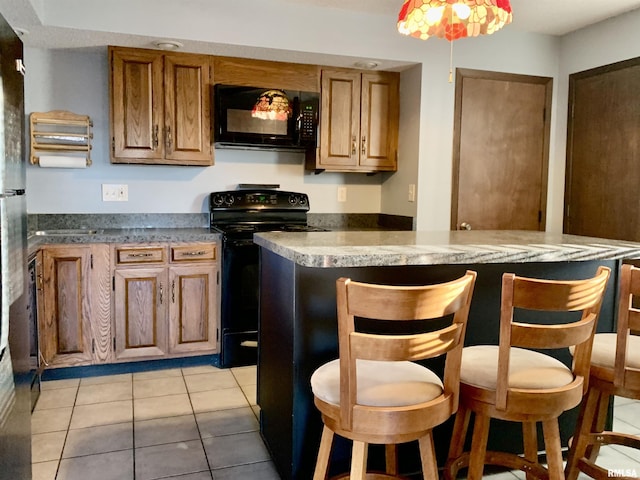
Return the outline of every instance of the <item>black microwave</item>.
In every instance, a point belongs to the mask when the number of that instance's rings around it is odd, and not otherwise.
[[[316,92],[308,92],[268,88],[237,86],[217,84],[214,88],[214,144],[219,147],[284,149],[306,150],[317,146],[320,94]]]

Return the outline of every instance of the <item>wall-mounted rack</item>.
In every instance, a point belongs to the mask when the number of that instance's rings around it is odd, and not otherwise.
[[[92,122],[89,116],[76,114],[68,111],[57,110],[46,112],[33,112],[30,116],[30,133],[31,147],[30,162],[38,165],[40,157],[58,156],[62,159],[66,154],[78,158],[84,158],[87,167],[92,163],[90,159],[92,134]]]

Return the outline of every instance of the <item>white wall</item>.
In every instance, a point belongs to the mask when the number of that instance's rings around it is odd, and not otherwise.
[[[106,51],[27,49],[26,113],[61,108],[92,116],[95,127],[94,166],[85,170],[63,171],[30,167],[28,176],[29,200],[30,213],[87,212],[206,212],[206,193],[235,186],[238,182],[280,183],[282,188],[309,192],[313,213],[355,212],[415,215],[418,229],[449,229],[450,218],[454,85],[448,83],[450,43],[435,39],[424,42],[397,34],[394,18],[300,5],[288,0],[247,0],[243,2],[190,1],[199,8],[188,11],[149,0],[97,2],[78,0],[59,0],[43,4],[46,24],[73,29],[91,29],[103,32],[127,32],[146,36],[138,47],[149,47],[153,38],[170,38],[211,42],[214,47],[231,43],[253,58],[267,58],[280,51],[284,60],[331,64],[332,58],[341,66],[346,56],[388,62],[399,61],[418,65],[402,73],[402,94],[399,160],[399,172],[374,176],[304,172],[301,155],[217,150],[215,166],[209,168],[111,165],[108,159],[108,92]],[[554,87],[549,175],[548,230],[561,231],[565,152],[567,64],[584,65],[587,57],[606,63],[617,55],[626,58],[637,55],[637,27],[640,23],[640,11],[564,38],[524,33],[508,27],[493,35],[454,42],[454,67],[459,67],[553,77]],[[103,203],[100,199],[100,183],[128,183],[130,201],[126,203]],[[347,203],[336,202],[337,186],[348,185]],[[407,202],[408,183],[417,183],[417,203]],[[271,22],[280,28],[263,29]]]
[[[556,122],[555,141],[551,143],[552,156],[557,159],[556,168],[549,179],[549,203],[555,205],[550,221],[558,232],[562,230],[565,177],[566,141],[568,110],[568,82],[570,74],[640,56],[640,10],[637,10],[567,35],[561,39],[559,60],[561,81],[555,88],[559,100],[555,112]]]

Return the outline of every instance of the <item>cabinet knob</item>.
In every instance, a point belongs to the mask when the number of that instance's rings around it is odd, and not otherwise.
[[[472,229],[471,224],[470,224],[466,222],[462,222],[460,225],[460,230],[470,230]]]

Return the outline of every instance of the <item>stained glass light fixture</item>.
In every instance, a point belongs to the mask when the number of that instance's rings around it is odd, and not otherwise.
[[[267,120],[287,121],[292,116],[292,107],[288,98],[284,91],[277,90],[268,90],[261,93],[252,110],[252,117]]]
[[[400,33],[425,40],[431,37],[445,38],[451,42],[456,39],[494,33],[512,21],[512,10],[509,0],[406,0],[399,13],[397,26]]]

